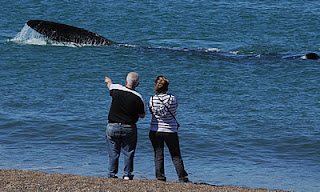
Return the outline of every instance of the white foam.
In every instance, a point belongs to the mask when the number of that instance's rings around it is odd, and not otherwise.
[[[47,38],[41,34],[37,32],[31,28],[26,24],[24,26],[18,34],[12,39],[10,41],[17,43],[23,44],[40,45],[46,45],[61,46],[76,47],[83,46],[87,46],[85,45],[79,45],[75,43],[66,43],[56,42],[51,40]]]
[[[45,37],[29,27],[26,23],[25,25],[22,29],[14,38],[9,41],[12,41],[18,43],[27,44],[44,45],[48,44]]]
[[[64,169],[64,167],[60,166],[56,166],[52,167],[36,167],[25,169],[26,170],[35,170],[39,171],[44,170],[49,170],[60,169]]]
[[[238,55],[239,53],[239,51],[230,51],[230,53],[234,55]]]
[[[306,55],[304,55],[299,58],[303,59],[307,59]]]
[[[207,48],[208,52],[222,52],[220,49],[216,48]]]

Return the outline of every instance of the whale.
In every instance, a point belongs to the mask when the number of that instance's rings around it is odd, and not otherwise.
[[[305,59],[309,59],[316,60],[320,58],[320,56],[318,54],[314,53],[308,53],[304,55],[300,58]]]
[[[115,44],[112,41],[102,36],[90,31],[80,28],[60,23],[50,21],[38,20],[30,20],[25,23],[29,26],[29,27],[48,38],[54,41],[66,43],[74,43],[82,45],[106,45],[106,46]]]
[[[30,20],[26,22],[29,27],[48,38],[54,41],[64,43],[74,43],[78,45],[106,46],[117,45],[123,47],[136,47],[148,49],[158,49],[162,50],[166,48],[158,48],[135,45],[132,45],[117,43],[95,33],[82,28],[80,28],[73,26],[56,22],[51,21],[39,20]],[[207,50],[199,49],[194,50],[194,49],[183,48],[179,49],[173,49],[167,48],[169,50],[176,51],[195,51],[201,53],[209,53],[217,55],[226,56],[235,56],[234,54],[228,53],[220,50],[216,51],[212,51],[208,52]],[[307,54],[299,55],[281,57],[284,58],[297,58],[316,60],[320,58],[318,54],[312,52]],[[249,57],[258,57],[261,55],[247,55]],[[246,55],[242,55],[241,57],[245,57]]]

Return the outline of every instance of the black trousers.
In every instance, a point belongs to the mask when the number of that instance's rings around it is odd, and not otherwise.
[[[152,143],[154,149],[155,159],[155,168],[156,176],[158,180],[166,181],[164,166],[164,142],[165,142],[168,148],[179,179],[179,181],[186,181],[187,177],[188,174],[186,172],[184,168],[183,160],[182,160],[180,151],[178,135],[177,133],[172,133],[160,132],[150,131],[149,136],[150,139]]]

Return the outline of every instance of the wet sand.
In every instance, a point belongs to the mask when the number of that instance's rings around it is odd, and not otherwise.
[[[165,182],[155,180],[139,179],[129,181],[121,179],[113,179],[101,177],[95,177],[81,176],[66,174],[53,173],[51,174],[43,172],[33,171],[9,170],[0,170],[0,191],[6,192],[9,191],[22,191],[26,192],[43,191],[92,191],[129,192],[160,192],[171,191],[175,192],[184,191],[205,192],[209,191],[216,192],[285,192],[281,190],[254,189],[242,187],[224,186],[216,186],[207,184],[193,183]]]

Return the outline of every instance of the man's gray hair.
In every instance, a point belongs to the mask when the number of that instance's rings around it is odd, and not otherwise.
[[[130,72],[127,76],[127,79],[126,77],[127,84],[131,85],[133,87],[131,88],[136,88],[138,86],[139,82],[139,77],[138,73],[134,72]]]

